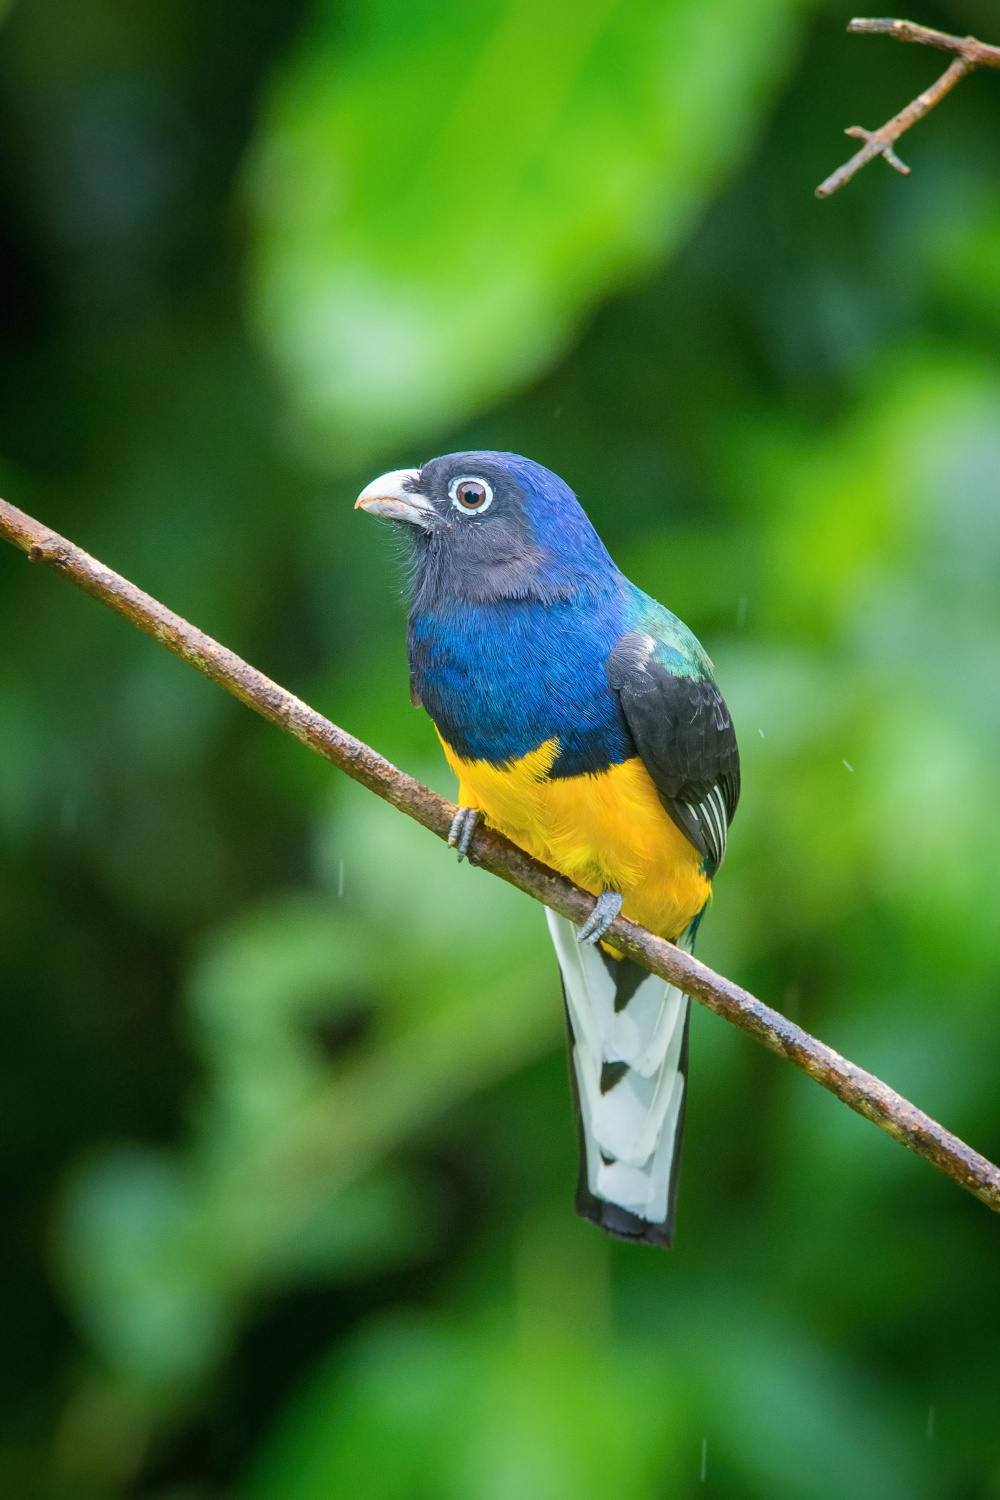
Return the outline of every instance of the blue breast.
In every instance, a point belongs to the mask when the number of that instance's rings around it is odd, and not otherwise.
[[[499,764],[519,759],[555,736],[561,749],[549,775],[563,777],[597,772],[637,754],[616,697],[607,686],[604,662],[626,627],[626,590],[617,587],[598,597],[548,604],[530,600],[502,600],[487,605],[458,600],[441,601],[433,611],[410,615],[409,656],[415,688],[446,742],[463,758]]]

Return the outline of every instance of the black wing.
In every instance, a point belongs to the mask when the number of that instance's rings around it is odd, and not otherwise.
[[[649,635],[635,633],[624,636],[609,657],[606,666],[609,686],[616,692],[640,756],[650,774],[666,811],[692,844],[710,862],[712,874],[725,858],[728,827],[735,813],[740,793],[739,752],[730,713],[714,681],[676,675],[654,657],[658,642]]]

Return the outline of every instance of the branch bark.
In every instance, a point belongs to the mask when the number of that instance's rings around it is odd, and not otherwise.
[[[73,583],[163,645],[274,724],[438,836],[446,841],[456,808],[225,648],[81,549],[6,502],[0,500],[0,537]],[[619,916],[608,931],[605,940],[799,1068],[865,1118],[949,1176],[996,1212],[1000,1212],[1000,1169],[879,1080],[834,1051],[739,986],[633,922]],[[579,924],[592,910],[595,899],[496,833],[480,824],[471,843],[470,860]]]
[[[829,197],[852,178],[867,163],[880,155],[902,175],[909,176],[911,171],[894,152],[893,147],[899,137],[932,109],[969,73],[980,67],[1000,68],[1000,48],[982,43],[972,37],[960,38],[903,20],[859,18],[851,21],[847,28],[850,33],[888,35],[905,42],[925,45],[954,54],[955,60],[938,80],[878,131],[869,131],[859,125],[848,128],[845,134],[865,141],[865,145],[845,164],[827,178],[816,190],[816,197],[822,199]]]

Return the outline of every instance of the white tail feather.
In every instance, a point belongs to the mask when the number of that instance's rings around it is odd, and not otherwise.
[[[615,1012],[616,983],[598,949],[578,943],[576,926],[547,908],[546,916],[560,965],[573,1037],[573,1060],[584,1132],[588,1186],[593,1196],[617,1206],[654,1225],[664,1223],[669,1213],[677,1137],[683,1121],[686,1081],[680,1067],[690,1001],[681,992],[656,975],[643,978],[622,1010]],[[628,1065],[619,1080],[602,1093],[602,1075],[608,1062]]]

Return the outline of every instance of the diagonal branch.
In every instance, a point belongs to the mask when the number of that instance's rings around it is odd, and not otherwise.
[[[967,74],[980,67],[1000,68],[1000,48],[982,43],[972,37],[960,38],[906,21],[886,19],[856,19],[849,22],[848,31],[854,33],[890,35],[902,41],[926,45],[955,55],[955,59],[939,79],[878,131],[869,131],[859,125],[848,128],[845,134],[865,141],[865,145],[845,164],[827,178],[816,190],[816,197],[823,199],[832,195],[870,161],[879,155],[904,176],[910,176],[910,170],[894,152],[893,147],[901,135],[929,112]]]
[[[0,499],[0,536],[119,614],[246,704],[442,839],[447,839],[456,808],[168,609],[79,548]],[[620,951],[667,980],[813,1078],[850,1107],[949,1176],[993,1210],[1000,1213],[1000,1169],[887,1086],[724,977],[633,922],[619,916],[606,935]],[[595,899],[493,831],[480,825],[474,836],[469,859],[579,924],[591,913]]]

